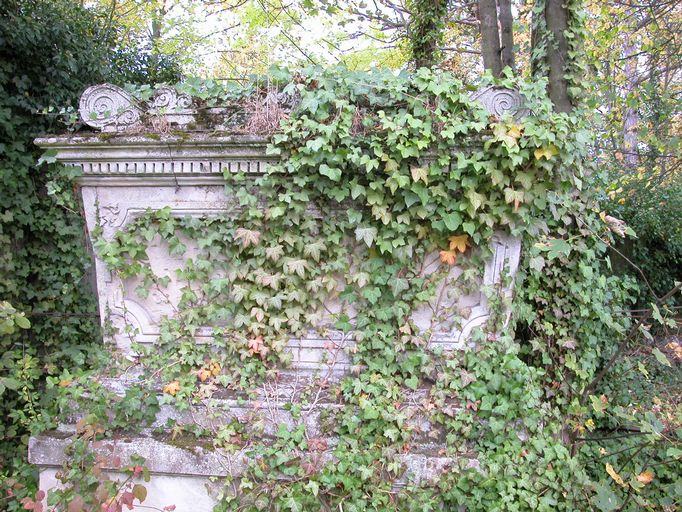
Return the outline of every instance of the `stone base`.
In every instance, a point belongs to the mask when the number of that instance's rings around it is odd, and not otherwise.
[[[104,455],[106,460],[120,457],[121,465],[117,468],[104,465],[107,475],[122,482],[126,477],[120,470],[130,466],[130,458],[135,455],[144,457],[151,476],[150,482],[140,482],[147,488],[148,494],[143,506],[161,509],[175,504],[175,512],[210,512],[217,503],[216,496],[221,486],[221,477],[238,476],[243,473],[249,462],[247,454],[240,451],[229,453],[186,443],[182,446],[150,436],[123,437],[102,442],[95,451]],[[396,493],[406,485],[433,481],[445,472],[461,463],[466,467],[478,467],[475,459],[460,459],[437,455],[440,445],[424,445],[416,448],[412,453],[399,455],[405,469],[403,476],[393,484]],[[40,489],[46,492],[60,485],[55,475],[66,459],[64,452],[70,441],[62,431],[31,438],[29,445],[29,462],[38,466],[40,473]],[[321,466],[334,460],[332,451],[311,453]]]

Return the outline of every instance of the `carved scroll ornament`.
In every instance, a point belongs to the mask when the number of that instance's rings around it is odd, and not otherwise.
[[[129,128],[139,126],[142,111],[137,105],[133,97],[120,88],[110,84],[90,86],[81,96],[79,106],[79,111],[82,121],[89,126],[106,131],[124,131]]]
[[[163,116],[169,124],[186,125],[193,122],[197,113],[192,97],[187,94],[178,94],[174,88],[166,86],[157,88],[146,109],[131,96],[119,87],[109,84],[90,86],[82,95],[79,108],[81,118],[86,125],[105,131],[124,131],[141,126],[143,113],[152,116]],[[480,103],[494,116],[511,115],[518,118],[528,114],[523,105],[523,98],[517,91],[498,87],[489,86],[472,94],[471,99]],[[292,110],[298,98],[279,93],[276,98],[284,110]]]

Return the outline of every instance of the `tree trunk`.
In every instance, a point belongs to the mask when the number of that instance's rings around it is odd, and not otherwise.
[[[511,5],[511,0],[499,0],[499,14],[500,32],[501,54],[501,64],[503,68],[509,66],[513,71],[514,67],[513,19]]]
[[[496,0],[478,0],[478,15],[480,23],[481,46],[484,68],[491,71],[494,77],[499,77],[503,66],[500,50],[500,41],[498,29],[497,9]]]
[[[411,11],[411,20],[408,31],[412,59],[416,68],[433,66],[440,60],[441,52],[440,46],[443,38],[444,20],[447,14],[447,0],[411,0],[408,4]]]
[[[564,34],[568,27],[568,8],[563,4],[568,0],[546,0],[545,9],[545,19],[547,34],[550,38],[547,50],[546,60],[548,67],[548,77],[549,81],[548,88],[549,95],[557,112],[570,112],[573,107],[568,91],[568,81],[565,76],[569,60],[568,53],[568,44]]]

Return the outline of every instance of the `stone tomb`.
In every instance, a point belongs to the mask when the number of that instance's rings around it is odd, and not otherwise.
[[[105,239],[111,239],[115,233],[149,208],[156,210],[169,207],[173,216],[211,216],[236,207],[234,198],[225,195],[223,172],[243,172],[253,177],[265,172],[273,157],[266,156],[267,138],[229,133],[240,120],[240,115],[216,108],[214,125],[180,135],[170,135],[168,127],[188,128],[198,121],[190,98],[169,89],[159,89],[146,111],[117,87],[105,84],[88,88],[81,99],[80,112],[85,124],[109,133],[46,137],[35,141],[41,148],[55,151],[59,162],[80,168],[82,173],[78,180],[89,234],[99,226]],[[171,406],[163,406],[155,424],[162,427],[170,417],[180,423],[197,422],[210,429],[235,417],[246,423],[266,414],[266,432],[275,432],[280,423],[295,424],[283,405],[293,400],[310,377],[324,372],[328,379],[341,376],[350,368],[347,350],[353,338],[326,328],[303,338],[291,338],[287,348],[292,354],[292,364],[277,383],[264,383],[257,404],[229,396],[219,397],[201,411],[179,412]],[[197,447],[180,447],[152,436],[151,431],[115,442],[115,450],[124,462],[133,454],[143,455],[152,474],[146,505],[161,507],[174,503],[178,512],[212,510],[213,499],[205,488],[211,476],[238,475],[246,463],[241,453],[226,454]],[[130,355],[132,342],[147,344],[157,341],[161,319],[172,314],[172,302],[177,299],[179,285],[172,277],[182,261],[197,252],[190,244],[182,257],[171,257],[164,246],[152,243],[149,249],[150,264],[157,275],[167,275],[172,279],[163,298],[154,292],[141,299],[134,291],[139,283],[133,278],[121,280],[95,254],[95,269],[101,321],[116,329],[107,329],[109,340],[123,355]],[[439,307],[468,311],[467,317],[461,325],[437,319],[433,307],[424,307],[411,316],[417,327],[432,330],[431,344],[446,351],[464,347],[474,327],[484,326],[489,314],[485,290],[511,296],[511,290],[501,285],[504,276],[516,273],[520,251],[520,240],[499,232],[493,237],[492,256],[481,270],[480,288],[461,297],[446,289],[465,269],[455,265],[441,287],[446,299]],[[40,489],[47,490],[56,485],[55,474],[64,459],[65,436],[74,426],[63,425],[58,433],[31,438],[29,460],[40,468]],[[407,469],[403,482],[434,477],[455,461],[438,455],[437,435],[425,436],[422,449],[403,456]],[[484,104],[492,115],[521,114],[521,100],[516,92],[488,87],[472,96]],[[310,435],[320,435],[319,414],[322,408],[335,406],[323,400],[303,417]],[[124,378],[108,380],[105,385],[123,394],[128,381]],[[158,133],[143,133],[143,118],[151,118]],[[197,335],[197,342],[211,338],[212,326],[206,326]],[[434,269],[439,265],[437,253],[423,264]],[[133,331],[124,332],[124,326],[133,326]]]

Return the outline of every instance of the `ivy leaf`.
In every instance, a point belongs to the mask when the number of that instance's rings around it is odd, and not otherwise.
[[[325,138],[323,137],[316,137],[315,139],[309,140],[306,142],[306,146],[314,151],[318,151],[322,148],[325,143]]]
[[[395,278],[392,283],[392,290],[394,297],[398,297],[402,291],[409,289],[409,284],[406,278]]]
[[[14,317],[14,321],[17,326],[22,329],[27,329],[31,327],[31,324],[29,320],[25,317],[23,313],[19,314]]]
[[[317,496],[319,492],[319,483],[313,480],[309,480],[305,486],[305,489],[309,491],[313,496]]]
[[[363,291],[362,295],[372,304],[376,304],[381,295],[381,290],[377,287],[370,287],[372,288],[367,288]]]
[[[533,175],[528,172],[520,172],[522,171],[516,173],[515,177],[515,181],[519,182],[523,188],[528,190],[532,188],[533,182]]]
[[[369,282],[370,278],[369,274],[365,272],[359,272],[354,276],[354,280],[357,284],[359,288],[363,288]]]
[[[460,371],[460,375],[461,383],[462,387],[466,387],[469,384],[476,381],[477,380],[474,374],[471,373],[463,369],[461,370]]]
[[[163,392],[172,396],[176,396],[177,393],[180,389],[180,385],[179,381],[175,380],[165,385],[163,389]]]
[[[279,245],[274,246],[266,247],[265,251],[266,255],[271,261],[276,262],[284,255],[284,251],[283,246]]]
[[[260,231],[255,230],[251,230],[243,228],[236,228],[234,239],[239,241],[244,248],[248,247],[251,245],[257,245],[259,242],[261,234]]]
[[[311,257],[318,263],[320,259],[320,253],[326,249],[326,246],[322,240],[319,240],[313,243],[306,244],[304,248],[304,255]]]
[[[319,173],[330,178],[333,181],[339,181],[343,172],[339,169],[335,168],[330,168],[327,164],[322,164],[319,168]]]
[[[410,168],[411,177],[415,181],[422,181],[426,184],[428,184],[428,172],[427,168],[414,166]]]
[[[307,267],[307,263],[306,260],[300,259],[289,259],[284,266],[285,271],[289,274],[296,273],[299,277],[304,278],[305,276],[305,271]]]
[[[377,228],[373,227],[357,227],[355,231],[356,240],[358,241],[363,240],[367,246],[367,247],[371,247],[376,237],[377,233]]]
[[[653,479],[655,475],[652,471],[645,471],[641,473],[636,477],[637,481],[644,485],[646,485],[650,483]]]
[[[536,256],[532,258],[531,258],[529,262],[529,267],[537,272],[541,272],[545,265],[545,259],[541,256]]]
[[[470,189],[465,194],[469,201],[473,207],[474,211],[478,210],[482,205],[485,201],[486,197],[482,194],[477,193],[474,189]]]
[[[296,497],[290,495],[285,504],[288,509],[292,512],[303,512],[303,507],[300,502]]]
[[[670,362],[664,354],[657,348],[653,348],[652,352],[656,359],[659,363],[665,366],[671,367],[671,363]]]
[[[393,427],[389,427],[384,429],[383,433],[384,437],[388,437],[391,441],[395,442],[397,439],[399,435],[399,431],[397,428]]]
[[[53,149],[49,149],[42,154],[37,163],[37,165],[41,165],[41,164],[45,163],[49,164],[54,163],[57,161],[57,150]]]
[[[135,484],[132,489],[132,493],[134,497],[138,499],[140,503],[144,502],[147,496],[147,490],[145,486],[139,484]]]
[[[594,505],[602,512],[611,512],[620,508],[621,504],[620,501],[616,495],[606,483],[603,483],[598,486],[596,495],[593,498]]]
[[[551,239],[548,244],[547,249],[547,254],[550,260],[555,259],[561,256],[568,256],[570,253],[572,248],[565,239]]]
[[[466,233],[462,235],[453,235],[448,238],[450,251],[458,251],[464,253],[466,249],[469,244],[469,237]]]
[[[442,250],[441,250],[439,254],[440,258],[440,261],[447,264],[451,266],[454,266],[456,262],[456,251]]]
[[[451,213],[444,214],[442,218],[445,225],[449,231],[456,231],[461,225],[463,220],[461,215],[457,212],[449,212]]]
[[[550,144],[538,149],[534,150],[534,155],[535,159],[539,160],[544,157],[549,160],[554,156],[558,154],[558,149],[554,144]]]
[[[416,375],[412,375],[412,376],[405,380],[404,382],[407,387],[413,390],[416,390],[418,386],[419,382],[419,380],[417,376]]]
[[[264,339],[261,335],[256,337],[248,340],[248,349],[250,355],[258,355],[263,356],[264,344]]]
[[[244,287],[239,285],[236,285],[232,288],[231,293],[232,299],[237,303],[238,303],[242,302],[244,298],[248,295],[248,291],[249,290]]]

